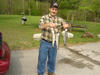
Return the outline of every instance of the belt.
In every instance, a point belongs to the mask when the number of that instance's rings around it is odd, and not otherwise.
[[[49,43],[52,43],[52,41],[49,41],[42,38],[42,40],[43,40]]]

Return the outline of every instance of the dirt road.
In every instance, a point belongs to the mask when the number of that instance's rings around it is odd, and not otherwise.
[[[100,75],[100,63],[95,61],[93,60],[95,59],[89,58],[88,59],[88,55],[84,56],[84,54],[87,54],[85,53],[84,52],[82,56],[82,54],[78,54],[77,52],[73,52],[64,48],[60,48],[58,51],[57,58],[56,71],[56,75]],[[11,63],[10,68],[6,75],[37,75],[37,64],[38,54],[38,50],[36,50],[32,49],[34,50],[30,50],[12,51],[11,54]],[[82,48],[80,49],[84,50],[82,49],[86,50],[91,51],[89,52],[95,51],[96,53],[94,57],[99,57],[100,53],[99,55],[100,49],[100,42],[96,42],[98,43],[90,43],[82,45],[74,46],[70,48],[78,49]],[[45,75],[47,75],[47,71],[46,70]],[[90,53],[89,55],[91,55]]]

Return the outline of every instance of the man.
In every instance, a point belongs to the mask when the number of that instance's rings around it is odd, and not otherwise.
[[[40,18],[40,23],[39,27],[41,28],[42,32],[41,40],[40,45],[39,53],[38,60],[38,68],[37,66],[38,75],[43,75],[44,71],[47,58],[48,56],[47,68],[48,66],[48,75],[56,75],[54,74],[55,70],[56,58],[57,51],[56,42],[55,40],[54,47],[52,47],[52,33],[51,28],[53,28],[55,32],[55,34],[59,32],[59,27],[63,27],[64,29],[70,26],[67,24],[66,23],[62,18],[56,16],[56,15],[58,12],[58,4],[55,2],[53,2],[50,6],[49,11],[50,13],[48,15],[42,16],[41,20]]]

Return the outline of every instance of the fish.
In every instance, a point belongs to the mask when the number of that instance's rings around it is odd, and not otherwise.
[[[56,44],[58,50],[59,47],[59,39],[60,33],[58,31],[55,35],[54,29],[52,28],[51,27],[52,37],[52,48],[54,48],[54,44],[56,40]]]
[[[52,37],[52,48],[54,48],[54,44],[56,40],[55,35],[54,29],[52,28],[51,27]]]
[[[65,43],[67,43],[68,33],[67,34],[68,29],[65,29],[64,32],[63,41],[64,39],[64,46],[68,45]]]
[[[60,34],[59,31],[56,35],[56,44],[58,50],[59,48],[59,38]]]

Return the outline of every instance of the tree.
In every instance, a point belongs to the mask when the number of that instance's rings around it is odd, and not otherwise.
[[[96,19],[99,15],[100,13],[100,1],[98,0],[82,0],[80,3],[79,11],[80,10],[87,12],[87,14],[85,15],[89,16],[87,18],[92,21],[96,21]],[[100,17],[99,17],[99,18],[100,18]]]
[[[60,0],[57,2],[60,2],[60,9],[72,9],[70,10],[74,9],[78,9],[80,1],[81,0]]]
[[[91,7],[94,11],[97,18],[99,16],[100,17],[99,13],[100,15],[100,0],[92,0],[92,4]]]
[[[38,9],[38,0],[35,0],[37,9]]]
[[[23,13],[25,14],[25,9],[24,0],[22,0],[22,3],[23,7],[22,5],[23,9]]]
[[[11,14],[11,10],[12,2],[11,4],[12,0],[7,0],[7,14]]]
[[[30,0],[28,0],[28,9],[29,15],[31,15],[31,11],[30,4]]]

